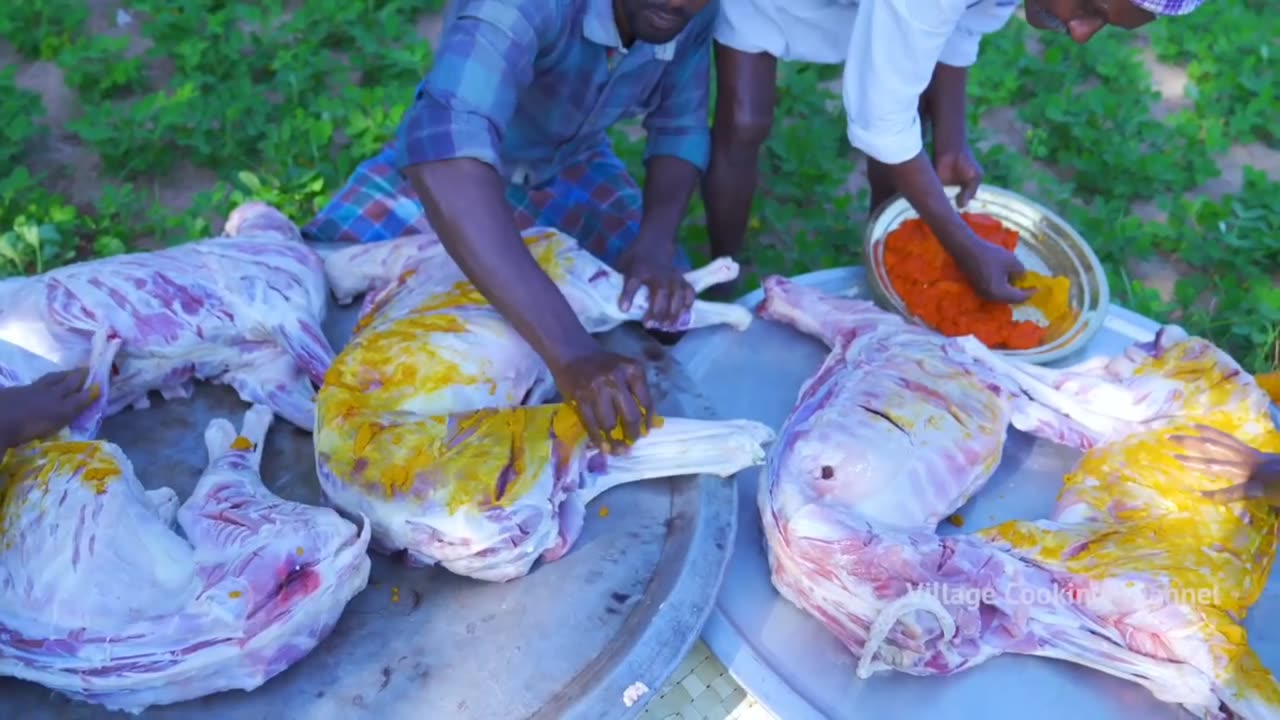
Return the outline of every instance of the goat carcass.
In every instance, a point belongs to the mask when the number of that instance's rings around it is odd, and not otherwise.
[[[667,418],[619,458],[591,450],[573,411],[563,404],[544,404],[555,392],[550,372],[540,358],[467,280],[431,235],[353,248],[330,256],[325,265],[343,300],[371,286],[352,340],[333,363],[317,399],[316,452],[321,485],[334,506],[371,518],[375,546],[388,552],[404,550],[414,564],[441,564],[457,574],[501,582],[525,575],[538,558],[553,561],[566,553],[581,531],[586,502],[618,483],[701,472],[727,476],[762,461],[773,432],[758,423]],[[554,280],[588,331],[598,333],[643,316],[648,306],[644,291],[627,314],[617,308],[623,278],[558,231],[536,228],[525,232],[525,241],[542,268]],[[683,322],[683,329],[723,323],[741,329],[751,322],[751,314],[742,307],[698,301]],[[686,276],[697,290],[735,278],[737,265],[724,258]]]
[[[1272,563],[1275,521],[1268,508],[1255,503],[1223,509],[1195,494],[1216,481],[1177,470],[1164,459],[1176,452],[1165,444],[1173,422],[1197,422],[1235,433],[1266,449],[1280,442],[1267,417],[1267,397],[1230,359],[1207,343],[1166,327],[1152,343],[1135,346],[1118,358],[1097,360],[1064,371],[1006,362],[970,338],[947,339],[860,301],[829,297],[778,278],[769,278],[761,313],[821,338],[833,349],[821,368],[803,387],[762,472],[759,500],[773,582],[783,597],[815,616],[858,656],[860,676],[890,668],[918,675],[947,675],[1007,652],[1066,659],[1142,684],[1164,701],[1181,704],[1202,717],[1272,718],[1280,709],[1280,691],[1250,649],[1236,621],[1256,599]],[[1088,451],[1063,491],[1055,517],[1038,523],[1014,523],[971,535],[939,537],[935,527],[986,483],[999,462],[1008,425]],[[1187,592],[1216,577],[1217,595]]]
[[[238,207],[227,222],[228,237],[210,239],[160,251],[125,255],[76,264],[33,277],[0,281],[0,339],[30,350],[64,368],[86,363],[93,336],[104,331],[122,341],[113,371],[110,415],[127,407],[146,408],[148,392],[158,390],[166,399],[190,396],[193,378],[231,385],[246,402],[264,404],[289,421],[309,431],[314,422],[314,383],[320,383],[334,353],[319,329],[327,306],[322,260],[302,242],[297,228],[276,210],[257,202]]]
[[[0,469],[5,481],[0,499],[0,631],[0,674],[35,682],[75,698],[131,712],[231,689],[253,690],[307,654],[328,634],[347,604],[367,584],[369,527],[358,528],[331,510],[284,501],[267,490],[259,477],[260,451],[273,414],[264,406],[249,409],[241,435],[225,420],[215,420],[205,433],[210,463],[190,498],[179,507],[177,495],[167,487],[146,492],[119,446],[89,438],[76,428],[96,427],[97,420],[88,417],[53,439],[33,442],[10,451]],[[8,345],[0,347],[0,375],[6,383],[29,382],[48,369]],[[108,403],[110,359],[120,342],[97,340],[90,377],[104,391],[87,415],[99,415]],[[175,518],[184,535],[172,530]]]

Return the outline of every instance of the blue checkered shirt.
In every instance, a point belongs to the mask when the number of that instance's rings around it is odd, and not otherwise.
[[[607,143],[606,131],[621,120],[642,115],[647,135],[646,159],[658,155],[682,158],[704,171],[709,157],[708,99],[710,39],[718,7],[713,0],[672,42],[656,46],[637,41],[628,49],[622,49],[610,0],[459,0],[444,30],[434,64],[419,88],[415,102],[403,119],[395,144],[395,162],[400,169],[425,162],[470,157],[490,164],[514,183],[536,185],[553,178],[560,169]]]

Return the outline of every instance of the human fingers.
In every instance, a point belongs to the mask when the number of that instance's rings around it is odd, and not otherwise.
[[[656,412],[644,370],[639,364],[631,366],[627,376],[627,389],[635,401],[638,409],[641,413],[642,423],[642,435],[657,426]]]
[[[579,393],[571,400],[570,405],[582,424],[590,443],[597,448],[602,448],[606,445],[603,433],[594,411],[594,401],[589,393]]]
[[[1253,449],[1230,434],[1206,426],[1197,428],[1198,435],[1176,434],[1169,437],[1170,442],[1183,450],[1185,455],[1203,458],[1230,459],[1242,459],[1252,454]]]
[[[60,397],[70,394],[83,387],[88,375],[88,368],[73,368],[73,369],[51,372],[44,375],[37,379],[32,385],[37,386],[46,391],[55,394]]]
[[[1012,285],[1007,276],[1003,277],[993,277],[992,286],[987,294],[991,300],[1008,304],[1021,304],[1030,299],[1034,293],[1034,290],[1018,288]]]
[[[1244,442],[1235,435],[1208,425],[1197,425],[1197,431],[1203,445],[1234,453],[1249,452],[1256,451],[1253,447]]]
[[[957,196],[956,201],[958,208],[965,208],[973,200],[982,181],[982,170],[974,165],[970,165],[965,168],[963,175],[963,182],[960,191]]]
[[[1011,305],[1021,304],[1027,302],[1034,294],[1033,290],[1017,288],[1008,284],[1002,293],[1002,301]]]
[[[623,289],[619,299],[619,309],[624,313],[630,312],[635,296],[644,283],[638,276],[633,275],[629,275],[625,277]]]
[[[1207,499],[1224,504],[1239,502],[1248,499],[1250,495],[1247,483],[1242,483],[1225,488],[1207,491],[1204,491],[1200,494]]]
[[[672,329],[679,329],[684,318],[691,313],[692,308],[697,299],[697,295],[696,291],[691,284],[685,282],[680,285],[679,301],[674,311],[674,318],[672,322]]]
[[[1173,459],[1189,470],[1203,473],[1210,476],[1226,478],[1232,477],[1243,480],[1249,476],[1251,469],[1245,462],[1210,457],[1175,454]]]
[[[612,396],[619,422],[622,440],[618,445],[618,449],[622,449],[634,442],[642,436],[643,416],[636,399],[630,389],[629,379],[620,370]]]
[[[664,279],[651,281],[649,285],[650,301],[648,312],[645,318],[645,325],[664,329],[669,321],[673,299],[673,288],[669,277]]]
[[[1012,304],[1025,302],[1034,294],[1034,290],[1018,288],[1012,284],[1013,280],[1024,274],[1026,270],[1024,265],[1013,252],[1002,250],[1003,258],[998,262],[999,274],[997,279],[1000,283],[999,294],[1002,301]]]
[[[82,388],[62,398],[58,407],[57,413],[62,425],[66,425],[90,408],[99,395],[96,387]]]
[[[680,275],[673,273],[668,289],[667,311],[662,319],[662,327],[666,330],[674,330],[678,328],[684,315],[688,311],[696,297],[696,293],[688,282]]]
[[[601,439],[599,445],[600,449],[607,453],[613,453],[612,447],[616,441],[613,434],[618,425],[619,420],[615,401],[613,397],[615,383],[610,374],[603,374],[596,377],[591,384],[591,403]]]

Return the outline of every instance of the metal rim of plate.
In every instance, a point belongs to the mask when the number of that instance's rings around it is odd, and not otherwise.
[[[1071,280],[1071,302],[1079,312],[1074,325],[1050,343],[1031,350],[996,350],[999,355],[1037,364],[1047,364],[1072,354],[1087,345],[1104,326],[1110,303],[1110,292],[1106,273],[1098,257],[1083,237],[1063,219],[1048,209],[1012,191],[983,185],[964,211],[991,215],[1019,233],[1020,240],[1017,254],[1028,270],[1054,275],[1063,275]],[[904,302],[893,289],[884,266],[884,242],[889,234],[906,220],[919,217],[905,197],[897,195],[873,215],[864,232],[863,249],[869,289],[879,305],[919,324],[924,324],[908,311]],[[945,191],[952,201],[960,191],[959,186],[946,186]]]

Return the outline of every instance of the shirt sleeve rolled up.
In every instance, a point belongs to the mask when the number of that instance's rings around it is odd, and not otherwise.
[[[913,158],[923,150],[918,100],[928,86],[935,68],[954,33],[965,8],[964,0],[862,0],[854,24],[843,78],[843,99],[848,121],[848,139],[853,146],[881,163],[897,165]]]
[[[551,37],[558,23],[554,2],[547,0],[464,0],[442,38],[432,67],[419,88],[414,102],[403,118],[395,142],[395,161],[399,169],[434,161],[463,158],[477,159],[501,170],[500,151],[503,134],[517,104],[520,90],[531,82],[540,37]]]

